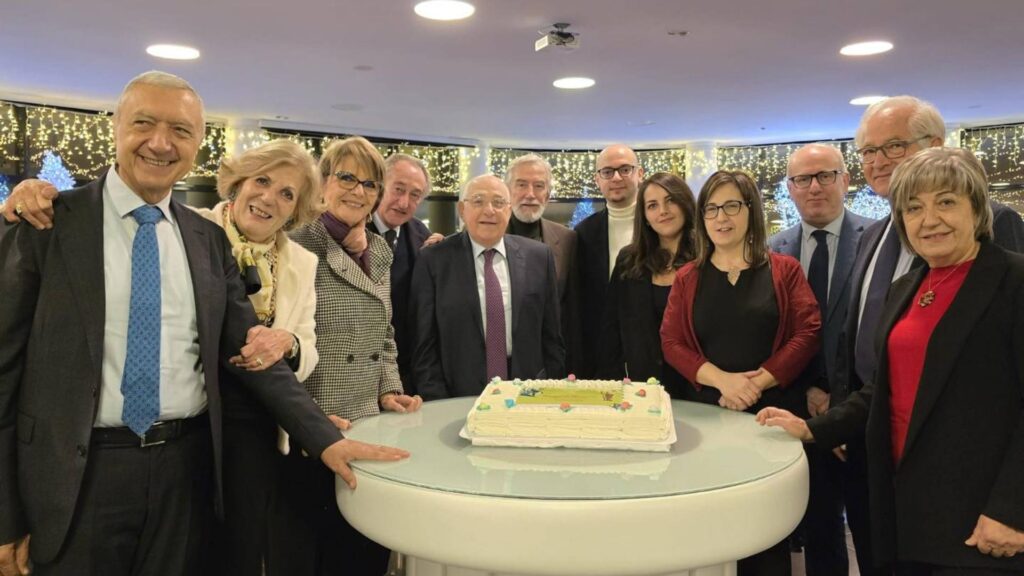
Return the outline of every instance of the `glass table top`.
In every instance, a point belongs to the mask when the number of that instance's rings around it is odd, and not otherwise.
[[[768,477],[798,462],[803,453],[802,444],[779,429],[760,427],[751,415],[708,405],[677,401],[672,403],[678,440],[667,453],[606,450],[476,447],[458,435],[475,398],[458,398],[426,402],[418,413],[406,414],[387,413],[356,422],[345,436],[365,442],[401,447],[413,455],[400,462],[352,461],[357,474],[369,474],[394,482],[441,491],[495,497],[543,499],[621,499],[672,496],[726,488]]]

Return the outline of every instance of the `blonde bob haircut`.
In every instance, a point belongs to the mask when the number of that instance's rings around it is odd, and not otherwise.
[[[320,158],[319,167],[323,184],[336,172],[338,166],[345,158],[350,157],[354,159],[358,167],[369,173],[369,178],[379,183],[379,188],[371,214],[375,213],[381,201],[383,194],[383,182],[385,170],[385,162],[383,157],[376,147],[362,136],[353,136],[342,140],[335,141],[329,145]]]
[[[285,223],[283,230],[288,231],[310,222],[319,216],[323,209],[320,182],[314,158],[302,146],[291,140],[279,139],[261,145],[234,156],[223,159],[217,175],[217,190],[220,197],[226,200],[233,200],[244,182],[250,178],[263,174],[278,167],[287,166],[297,169],[301,177],[301,183],[296,193],[296,208],[291,218]]]
[[[933,147],[920,151],[898,166],[894,172],[892,179],[890,200],[892,204],[893,222],[904,245],[911,249],[903,219],[911,200],[920,193],[950,191],[969,200],[974,217],[975,238],[980,241],[991,241],[993,237],[992,223],[993,217],[989,200],[987,178],[982,164],[969,150],[957,148]]]

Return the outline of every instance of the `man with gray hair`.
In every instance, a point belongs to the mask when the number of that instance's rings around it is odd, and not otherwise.
[[[223,230],[170,198],[173,185],[191,171],[205,131],[202,101],[188,82],[169,74],[151,71],[133,79],[123,91],[114,118],[115,165],[100,179],[60,195],[52,204],[54,227],[42,231],[23,224],[5,226],[0,237],[0,332],[7,337],[0,348],[0,571],[5,575],[25,573],[29,551],[37,572],[49,574],[198,574],[214,507],[220,508],[223,415],[222,386],[234,381],[246,388],[303,447],[354,486],[355,480],[346,462],[354,458],[397,460],[407,453],[344,439],[283,362],[261,371],[247,371],[230,364],[257,321]]]
[[[838,353],[836,380],[831,393],[831,404],[836,405],[873,378],[876,367],[875,340],[880,315],[890,284],[915,266],[915,258],[906,246],[901,246],[896,229],[892,225],[890,216],[865,229],[860,240],[850,279],[850,300],[846,324]],[[896,167],[924,148],[942,146],[945,138],[945,124],[935,105],[912,96],[896,96],[878,102],[865,110],[855,134],[855,142],[867,182],[877,195],[888,198],[892,174]],[[861,574],[882,573],[872,571],[871,533],[869,528],[866,460],[863,437],[847,444],[846,453],[840,452],[847,460],[844,492],[847,517],[855,543]],[[994,242],[1008,250],[1019,252],[1024,251],[1024,221],[1012,209],[992,201]]]
[[[393,153],[385,162],[382,198],[372,217],[373,223],[368,229],[381,235],[391,247],[394,255],[391,271],[392,322],[398,354],[397,361],[401,380],[408,394],[416,394],[414,374],[412,368],[414,318],[410,315],[409,305],[413,270],[422,248],[441,241],[443,236],[436,233],[432,234],[424,223],[415,217],[419,205],[430,193],[431,184],[429,172],[421,159],[403,153]]]
[[[491,378],[511,379],[558,378],[565,376],[565,351],[560,329],[555,267],[552,251],[541,242],[506,234],[511,208],[509,190],[501,180],[491,174],[472,178],[463,188],[457,208],[466,230],[423,250],[414,270],[412,304],[416,322],[415,371],[419,392],[426,400],[479,394]]]

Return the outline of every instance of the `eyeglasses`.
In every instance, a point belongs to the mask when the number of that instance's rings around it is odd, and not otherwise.
[[[360,181],[356,175],[346,171],[338,171],[334,175],[342,189],[349,191],[354,189],[361,184],[365,192],[375,194],[379,193],[381,189],[381,183],[374,180],[368,180]]]
[[[509,206],[509,201],[501,197],[495,197],[488,199],[481,196],[475,196],[464,201],[475,209],[482,209],[488,205],[495,210],[498,211],[502,210]]]
[[[857,150],[857,152],[861,159],[862,163],[868,164],[873,163],[879,150],[888,159],[897,159],[905,156],[909,146],[922,140],[933,138],[930,134],[911,140],[894,140],[880,146],[866,146]]]
[[[609,180],[613,178],[616,172],[623,178],[630,177],[638,167],[636,166],[627,164],[616,167],[608,167],[597,170],[597,173],[602,179]]]
[[[841,170],[831,170],[829,171],[823,171],[813,174],[796,175],[787,178],[796,188],[803,189],[809,187],[812,180],[816,180],[820,186],[827,186],[832,184],[836,181],[839,174],[844,172]]]
[[[716,219],[721,209],[725,214],[729,216],[734,216],[740,213],[743,206],[749,206],[749,202],[734,200],[729,200],[720,205],[711,204],[711,203],[705,205],[703,209],[703,217],[706,219]]]

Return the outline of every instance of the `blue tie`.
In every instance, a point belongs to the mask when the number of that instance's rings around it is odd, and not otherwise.
[[[855,370],[861,382],[865,383],[873,379],[877,361],[875,346],[876,334],[881,313],[890,285],[891,285],[900,253],[900,243],[897,231],[891,225],[888,233],[881,244],[875,264],[862,312],[855,343]]]
[[[126,426],[142,437],[159,416],[160,406],[159,388],[160,378],[161,298],[159,250],[157,242],[155,225],[163,216],[161,210],[155,206],[145,205],[136,209],[131,213],[139,225],[133,244],[132,254],[130,306],[127,339],[127,351],[121,388],[124,400],[122,418]]]

